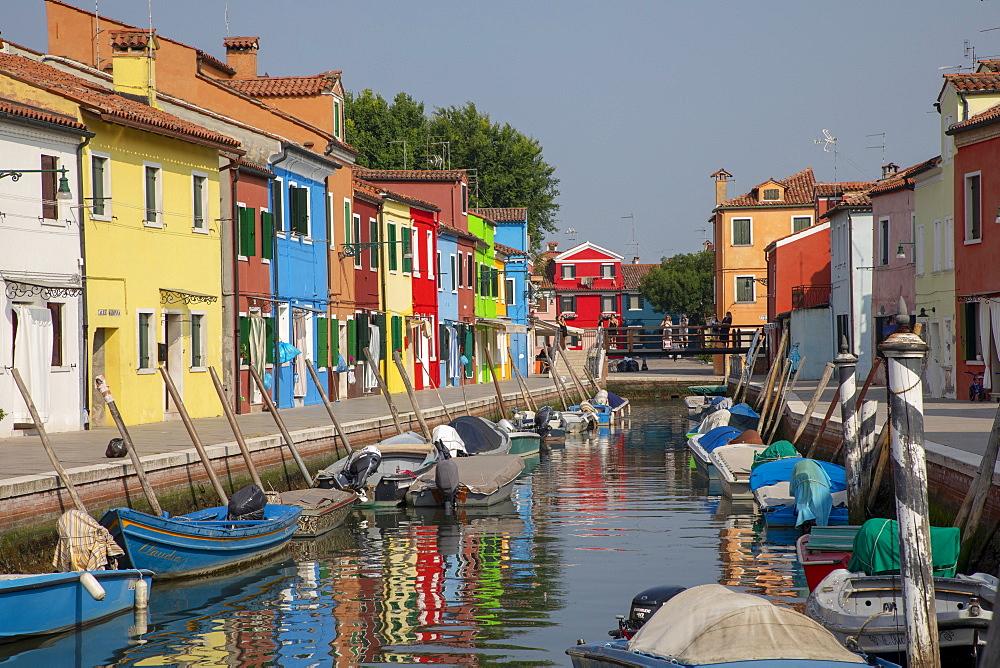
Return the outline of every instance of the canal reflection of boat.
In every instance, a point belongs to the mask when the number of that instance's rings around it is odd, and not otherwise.
[[[524,459],[518,455],[491,454],[468,457],[460,457],[447,460],[454,463],[456,479],[452,484],[456,485],[453,498],[455,506],[490,506],[509,498],[514,482],[525,466]],[[409,487],[406,494],[407,505],[420,506],[439,506],[445,503],[447,492],[440,487],[437,474],[441,471],[439,466],[418,476]]]
[[[845,668],[867,665],[869,657],[847,650],[818,623],[791,609],[775,605],[764,597],[736,592],[720,585],[708,584],[681,591],[675,594],[641,621],[635,631],[621,627],[616,640],[579,644],[566,650],[576,668],[675,666],[703,666],[745,668],[751,665],[761,668]],[[883,660],[876,661],[885,668],[897,665]]]
[[[525,527],[523,519],[518,513],[516,504],[509,498],[495,505],[482,507],[461,507],[449,512],[442,508],[422,507],[411,507],[407,509],[407,516],[431,526],[456,525],[462,527],[462,535],[491,534],[501,534],[516,535],[523,531]]]
[[[289,545],[289,550],[293,559],[297,561],[314,561],[332,554],[342,554],[357,547],[357,540],[349,527],[343,524],[315,539],[293,540]]]
[[[358,502],[359,496],[352,491],[313,487],[300,490],[292,490],[281,493],[282,503],[303,508],[293,538],[298,539],[313,539],[340,526],[352,508]]]

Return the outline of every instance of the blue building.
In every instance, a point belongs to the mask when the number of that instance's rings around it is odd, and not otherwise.
[[[457,262],[458,250],[458,236],[445,225],[439,225],[437,243],[438,263],[438,303],[439,339],[440,386],[453,386],[458,385],[461,373],[459,362],[461,346],[458,287],[459,283]]]
[[[322,402],[304,361],[315,361],[328,346],[327,306],[329,302],[328,285],[328,246],[331,228],[331,208],[325,180],[343,165],[294,144],[282,143],[281,152],[271,157],[270,163],[276,177],[272,182],[270,207],[274,216],[275,246],[272,264],[272,290],[276,301],[277,329],[275,358],[279,361],[273,380],[272,392],[279,408],[316,404]],[[326,369],[319,371],[321,383],[327,384]],[[302,352],[295,355],[289,345]]]
[[[523,375],[527,377],[534,358],[528,344],[528,333],[527,329],[529,313],[528,292],[528,279],[531,270],[528,253],[527,209],[522,207],[516,208],[497,208],[477,209],[472,212],[496,222],[494,241],[497,252],[506,255],[506,267],[504,276],[507,317],[510,321],[507,327],[512,355],[512,360]]]

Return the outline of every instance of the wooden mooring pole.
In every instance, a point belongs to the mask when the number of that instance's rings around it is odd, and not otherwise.
[[[318,391],[329,416],[332,421],[339,436],[345,447],[345,456],[349,456],[352,450],[346,430],[343,428],[323,387],[320,379],[312,362],[308,358],[305,362],[315,385]],[[339,457],[339,450],[334,440],[334,447],[335,455]]]
[[[252,457],[245,440],[243,433],[238,425],[234,411],[230,405],[223,386],[213,366],[209,366],[209,372],[224,412],[247,466],[253,483],[263,490],[263,485]]]
[[[841,340],[840,353],[833,361],[838,370],[840,407],[842,430],[842,439],[845,456],[846,492],[847,492],[850,522],[859,525],[864,522],[864,499],[861,495],[861,457],[858,430],[856,384],[855,376],[858,357],[849,352],[846,336]]]
[[[402,426],[399,414],[380,372],[377,361],[373,357],[370,348],[365,347],[363,352],[365,356],[368,367],[372,372],[377,384],[387,403],[396,429],[398,434],[402,434],[404,430]]]
[[[832,375],[834,368],[833,362],[828,362],[825,366],[823,373],[815,391],[807,406],[793,437],[791,441],[793,445],[798,442],[810,420],[821,396],[827,385]]]
[[[270,413],[280,433],[291,453],[305,481],[307,487],[312,487],[313,482],[306,466],[299,453],[294,441],[289,433],[283,420],[280,416],[277,408],[273,401],[258,372],[252,365],[249,365],[249,372],[253,380],[263,397],[267,409]]]
[[[952,525],[960,528],[963,542],[974,532],[979,523],[980,518],[988,497],[1000,447],[1000,406],[998,408],[985,451],[972,484],[968,490]]]
[[[511,364],[512,370],[516,378],[522,397],[525,402],[525,409],[536,413],[536,408],[526,384],[518,367],[517,361],[513,356],[512,352],[509,346],[507,348],[509,359],[511,359]]]
[[[417,420],[424,436],[430,443],[431,437],[431,431],[424,418],[422,410],[418,403],[413,387],[399,351],[395,349],[392,354],[394,362],[400,374],[410,402]]]
[[[924,437],[921,369],[929,346],[910,330],[910,318],[904,301],[900,299],[899,311],[896,317],[897,330],[878,347],[888,360],[888,374],[896,507],[899,526],[900,565],[907,645],[907,660],[909,668],[940,668],[939,640],[931,555],[926,463]]]
[[[501,418],[506,418],[508,417],[505,403],[497,375],[488,346],[484,346],[483,351],[486,359],[490,374],[494,387],[499,407]]]
[[[793,392],[800,373],[808,357],[803,355],[793,375],[791,375],[791,379],[781,393],[779,402],[776,408],[768,436],[763,442],[770,443],[774,436],[780,423],[786,407],[789,395]]]

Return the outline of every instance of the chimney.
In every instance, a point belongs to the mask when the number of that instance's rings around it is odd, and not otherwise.
[[[634,256],[632,260],[632,264],[638,264],[640,263],[640,259],[638,256]]]
[[[548,250],[550,252],[556,252],[558,247],[558,242],[554,241],[549,241],[551,242],[547,242]]]
[[[721,169],[711,175],[715,180],[715,201],[716,207],[729,199],[728,194],[728,179],[732,178],[732,175],[723,169]]]
[[[898,173],[899,166],[893,163],[889,163],[889,164],[882,166],[882,178],[885,179],[893,176]]]
[[[259,37],[229,37],[224,40],[227,65],[236,71],[234,79],[251,79],[257,77],[257,52],[259,48]]]
[[[124,30],[111,32],[111,42],[113,53],[113,86],[115,91],[122,94],[141,101],[151,106],[156,106],[155,52],[158,48],[158,42],[155,31]]]

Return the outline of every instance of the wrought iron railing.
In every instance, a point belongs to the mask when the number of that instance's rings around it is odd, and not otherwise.
[[[824,285],[813,285],[797,286],[792,288],[792,310],[798,309],[811,308],[829,305],[832,285],[826,284]]]

